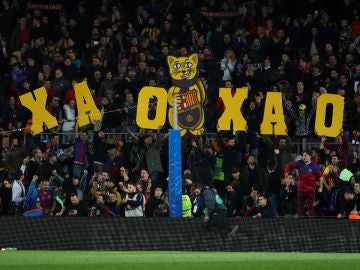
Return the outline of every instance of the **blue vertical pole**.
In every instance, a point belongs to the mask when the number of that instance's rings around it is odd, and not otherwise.
[[[181,139],[180,130],[174,129],[169,130],[169,148],[168,146],[169,152],[169,199],[170,217],[182,217],[182,170],[181,147]]]

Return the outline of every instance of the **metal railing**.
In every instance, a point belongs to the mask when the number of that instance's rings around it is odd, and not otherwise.
[[[301,141],[296,141],[292,143],[299,154],[303,149],[308,149],[313,147],[318,148],[319,148],[320,144],[319,140],[315,139],[312,139],[302,138]],[[217,134],[215,133],[207,133],[200,137],[200,145],[207,145],[209,144],[216,139]],[[106,137],[109,138],[120,138],[124,140],[130,140],[130,136],[126,133],[106,133]],[[74,134],[64,133],[58,133],[60,138],[60,143],[65,143],[74,139]],[[50,138],[51,133],[42,133],[37,136],[40,136],[40,140],[43,142],[48,142]],[[93,133],[93,131],[88,131],[90,141],[92,141]],[[357,148],[359,147],[358,145]]]

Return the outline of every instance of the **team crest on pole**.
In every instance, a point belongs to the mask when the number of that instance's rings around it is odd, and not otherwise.
[[[205,89],[199,77],[199,71],[197,70],[198,58],[197,54],[193,54],[188,57],[180,57],[168,56],[167,60],[173,85],[168,92],[168,102],[170,106],[168,113],[168,118],[171,126],[174,127],[173,118],[174,110],[177,111],[178,118],[177,127],[180,131],[182,136],[189,132],[194,135],[197,136],[201,135],[204,131],[204,114],[203,105],[205,102]]]

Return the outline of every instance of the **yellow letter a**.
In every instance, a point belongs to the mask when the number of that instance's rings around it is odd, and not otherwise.
[[[273,135],[286,135],[286,126],[283,113],[282,98],[282,93],[278,92],[268,92],[266,96],[266,100],[265,104],[263,121],[260,128],[261,130],[261,134]]]
[[[33,91],[35,98],[33,97],[32,93],[28,93],[24,94],[19,97],[22,105],[29,109],[32,113],[32,131],[34,135],[42,132],[44,123],[49,129],[57,126],[58,124],[57,119],[49,113],[46,109],[46,105],[47,93],[45,88],[41,87]]]
[[[74,87],[78,111],[78,123],[79,127],[81,127],[91,123],[92,121],[96,121],[101,120],[101,114],[99,110],[98,110],[92,97],[86,82],[80,82],[82,83],[75,84]]]

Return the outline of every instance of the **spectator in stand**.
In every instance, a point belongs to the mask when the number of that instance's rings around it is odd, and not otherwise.
[[[46,104],[49,104],[51,99],[55,96],[56,91],[55,89],[51,87],[51,81],[49,79],[45,78],[45,76],[43,72],[39,72],[39,75],[42,74],[41,76],[44,76],[44,81],[43,85],[41,85],[38,87],[36,88],[39,88],[43,86],[44,86],[47,94],[48,94],[48,98],[46,102]]]
[[[154,210],[164,203],[164,201],[162,197],[163,193],[163,188],[161,187],[155,187],[154,192],[154,194],[150,196],[146,203],[145,214],[146,217],[154,217]]]
[[[25,76],[29,82],[31,84],[35,84],[37,77],[37,75],[40,69],[37,64],[34,56],[29,56],[27,59],[27,64],[25,67]]]
[[[348,166],[349,160],[348,155],[349,157],[349,146],[346,138],[343,133],[342,131],[337,137],[336,135],[336,144],[334,145],[331,144],[325,136],[322,136],[321,138],[321,142],[324,146],[326,148],[330,149],[331,151],[335,151],[339,154],[341,158],[344,162],[346,167]]]
[[[117,179],[121,176],[120,169],[121,167],[125,166],[126,160],[122,141],[118,141],[116,147],[114,147],[114,146],[108,149],[108,158],[105,164],[104,165],[104,169],[110,173],[111,178],[116,179]]]
[[[50,153],[55,153],[55,154],[57,157],[61,157],[62,153],[64,153],[67,148],[71,147],[71,144],[64,144],[60,143],[60,138],[58,133],[51,133],[47,142],[45,152]]]
[[[99,42],[99,48],[97,54],[100,58],[100,60],[103,64],[104,69],[115,70],[117,62],[117,56],[114,51],[113,47],[111,45],[108,41],[106,36],[101,36]]]
[[[318,165],[311,161],[311,150],[304,150],[302,154],[302,160],[292,162],[287,164],[284,171],[286,179],[288,177],[289,173],[292,169],[297,169],[298,171],[298,216],[301,217],[305,216],[307,210],[309,216],[314,216],[314,206],[313,204],[315,196],[317,181],[323,181],[323,177],[319,168]]]
[[[128,191],[127,190],[127,184],[130,179],[129,173],[129,169],[125,167],[120,167],[120,177],[118,179],[118,185],[120,193],[123,197]]]
[[[211,149],[206,147],[200,147],[195,139],[192,142],[192,150],[190,151],[187,163],[188,163],[188,169],[191,170],[192,180],[196,183],[204,184],[205,183],[212,183],[214,186],[214,167],[216,160],[216,158]]]
[[[226,189],[228,193],[228,199],[226,204],[227,208],[227,216],[230,217],[239,217],[243,216],[245,206],[245,202],[244,198],[242,194],[241,185],[240,181],[233,181],[226,186]]]
[[[237,61],[237,58],[233,49],[227,49],[224,54],[224,58],[221,59],[220,68],[220,69],[223,73],[222,79],[224,84],[227,81],[232,80],[232,76],[231,75],[233,72],[235,68],[235,65]]]
[[[262,190],[266,191],[268,187],[265,171],[260,165],[256,164],[256,160],[254,156],[251,154],[246,157],[246,163],[240,170],[241,179],[244,183],[246,188],[243,192],[244,192],[243,195],[246,196],[250,195],[251,187],[256,184],[256,185],[260,185]]]
[[[350,44],[354,41],[355,37],[353,30],[349,24],[349,22],[347,18],[343,18],[340,23],[341,30],[340,30],[339,34],[339,38],[338,51],[340,55],[344,55],[345,53],[348,49]]]
[[[49,62],[45,62],[45,60],[42,65],[41,71],[43,72],[45,79],[50,81],[50,83],[53,78],[53,76],[51,66]]]
[[[164,171],[162,163],[160,154],[163,141],[167,138],[168,134],[164,135],[161,134],[160,131],[163,127],[159,127],[156,135],[156,139],[149,135],[146,136],[143,142],[141,155],[136,166],[135,165],[134,171],[138,171],[142,168],[147,168],[151,179],[155,182],[161,178]]]
[[[350,214],[353,210],[355,207],[355,203],[354,199],[355,197],[355,193],[348,187],[343,187],[345,188],[338,189],[336,193],[335,195],[334,193],[334,210],[330,213],[335,216],[337,217],[335,218],[348,218]]]
[[[110,92],[110,95],[103,96],[100,100],[100,111],[102,111],[101,129],[106,132],[113,133],[115,133],[116,129],[121,125],[121,117],[122,117],[120,109],[121,104],[112,98],[112,94]]]
[[[194,184],[193,191],[195,195],[199,196],[203,199],[205,208],[204,211],[205,217],[204,215],[203,219],[207,226],[212,227],[216,227],[224,231],[228,231],[231,236],[235,235],[238,230],[239,226],[238,225],[230,226],[226,215],[227,209],[224,203],[215,191],[211,189],[208,185]]]
[[[34,90],[35,90],[31,84],[30,80],[26,79],[24,79],[19,89],[19,95],[24,95],[22,94],[30,93]]]
[[[1,154],[1,167],[3,171],[7,165],[4,163],[6,159],[6,155],[10,148],[10,138],[7,134],[3,134],[1,140],[1,150],[0,148]]]
[[[118,198],[116,193],[114,192],[110,192],[108,196],[106,195],[103,197],[106,198],[105,205],[107,212],[106,210],[108,216],[124,216],[123,212],[123,207],[120,206],[121,201],[118,201]]]
[[[331,156],[331,160],[329,165],[324,169],[323,174],[324,178],[323,185],[323,192],[327,193],[329,197],[331,195],[330,194],[339,188],[339,184],[335,181],[334,177],[339,177],[340,175],[340,171],[341,171],[338,165],[340,160],[338,154],[337,156],[336,154]]]
[[[130,91],[125,93],[125,99],[123,105],[122,103],[122,107],[124,115],[124,124],[131,132],[136,133],[137,133],[138,129],[138,127],[136,123],[136,116],[137,104],[134,98],[134,94]]]
[[[354,187],[354,195],[355,193],[354,201],[355,205],[352,211],[351,210],[351,214],[353,214],[360,215],[360,184],[359,182],[355,182]]]
[[[93,157],[94,155],[93,164],[93,168],[94,172],[100,172],[103,170],[104,166],[107,161],[108,157],[108,153],[107,150],[112,147],[115,146],[107,140],[106,135],[101,129],[100,132],[96,126],[94,128],[93,149]]]
[[[102,188],[102,193],[107,196],[105,197],[108,198],[112,195],[110,194],[115,194],[116,198],[116,206],[119,206],[121,202],[121,196],[115,184],[115,179],[110,178],[106,178],[108,179],[105,179],[105,184],[103,190]]]
[[[140,174],[140,178],[137,182],[136,185],[137,189],[143,196],[145,200],[145,204],[150,197],[153,185],[153,182],[149,174],[149,172],[146,168],[142,168]]]
[[[74,78],[71,82],[72,86],[71,89],[68,90],[64,98],[63,103],[64,104],[68,104],[70,100],[74,100],[76,105],[76,98],[74,86],[79,82],[77,78]]]
[[[79,73],[82,67],[82,62],[80,58],[78,57],[77,52],[76,52],[74,47],[71,47],[66,50],[66,56],[64,57],[69,57],[70,60],[72,65],[74,65],[76,67],[76,71]],[[70,79],[74,79],[73,77]]]
[[[95,92],[96,96],[101,97],[103,97],[105,93],[106,92],[100,93],[100,88],[101,84],[103,81],[103,74],[101,69],[95,69],[92,74],[88,77],[88,87],[91,89],[95,90]]]
[[[60,97],[60,100],[63,100],[68,90],[70,90],[71,86],[70,82],[66,79],[64,78],[62,70],[60,68],[56,68],[55,73],[54,79],[51,82],[51,86],[56,92],[56,96]]]
[[[15,137],[11,138],[10,148],[9,149],[6,153],[5,163],[8,171],[11,172],[15,172],[20,169],[21,166],[25,157],[25,146],[19,144],[19,139]]]
[[[40,178],[41,179],[48,179],[52,176],[54,176],[59,173],[61,176],[62,172],[61,174],[62,171],[60,163],[57,161],[57,157],[55,153],[53,152],[48,152],[47,156],[48,160],[44,162],[38,167],[37,174]]]
[[[2,126],[4,130],[7,130],[12,131],[19,128],[23,127],[24,124],[26,120],[24,116],[23,109],[22,107],[16,104],[16,100],[15,96],[10,96],[9,99],[8,103],[6,104],[2,110],[1,116],[2,120]]]
[[[65,136],[68,141],[73,141],[73,135],[75,131],[76,119],[76,107],[75,100],[69,100],[67,104],[64,104],[63,108],[64,112],[64,121],[62,126],[62,130]]]
[[[298,209],[297,202],[297,186],[295,183],[295,176],[290,174],[288,176],[283,178],[282,181],[282,188],[279,193],[281,210],[284,217],[285,218],[298,218],[297,213]]]
[[[1,179],[0,182],[0,215],[9,215],[12,210],[11,211],[12,192],[12,184],[10,180],[8,179]]]
[[[68,81],[70,82],[76,78],[78,78],[80,74],[79,75],[79,70],[74,63],[73,63],[71,57],[66,55],[64,58],[64,60],[60,67],[62,69],[64,78]]]
[[[30,30],[28,26],[27,18],[24,16],[20,16],[18,19],[18,26],[15,27],[11,35],[10,46],[11,50],[14,51],[20,50],[25,42],[30,42],[31,38],[30,34]]]
[[[261,194],[259,195],[258,201],[259,203],[257,209],[257,214],[252,217],[255,218],[270,218],[274,217],[273,211],[270,204],[269,205],[268,199],[265,195]]]
[[[256,33],[256,24],[254,18],[251,13],[248,12],[248,7],[247,9],[246,5],[239,5],[238,9],[237,11],[239,15],[235,20],[235,25],[238,26],[234,28],[243,28],[245,32],[245,36],[247,37]]]
[[[118,95],[121,93],[116,93],[115,94],[114,87],[118,82],[119,81],[114,78],[111,70],[107,70],[106,72],[105,70],[105,77],[103,81],[101,82],[99,90],[100,97],[104,95],[105,95],[106,91],[111,91],[113,92],[115,97],[116,97],[116,94]]]
[[[36,199],[36,207],[43,210],[43,215],[53,215],[56,205],[56,197],[54,193],[50,188],[50,184],[48,179],[43,179],[40,184],[41,185],[41,189],[37,192]]]
[[[110,216],[107,206],[105,204],[105,195],[101,194],[101,192],[98,193],[100,194],[97,194],[94,202],[92,203],[90,208],[89,209],[89,216],[92,217],[103,217]]]
[[[276,165],[274,161],[269,160],[267,163],[266,168],[267,179],[268,187],[268,193],[269,195],[268,200],[271,206],[274,217],[280,217],[281,215],[281,210],[280,199],[279,194],[282,188],[283,171],[282,171],[276,167]]]
[[[99,194],[103,194],[102,191],[103,190],[105,186],[105,182],[109,177],[109,173],[105,171],[104,170],[103,172],[101,167],[99,167],[100,171],[96,171],[91,178],[90,183],[89,181],[89,186],[91,186],[90,195],[94,200],[94,198],[96,199]]]
[[[150,42],[156,44],[158,41],[161,31],[159,27],[157,25],[155,17],[151,16],[152,17],[149,17],[147,22],[147,26],[142,29],[141,31],[141,35],[144,37],[148,37],[150,40]]]
[[[18,170],[12,175],[13,180],[12,187],[12,205],[13,209],[12,210],[15,216],[20,216],[23,214],[24,210],[24,204],[26,192],[25,187],[22,182],[24,178],[22,171]]]
[[[44,161],[43,159],[44,155],[40,148],[37,148],[37,147],[32,150],[32,157],[27,164],[26,167],[24,174],[26,179],[31,181],[33,178],[35,174],[36,176],[39,167],[43,162]]]
[[[88,134],[86,130],[78,131],[78,124],[76,124],[75,127],[75,131],[74,138],[75,136],[74,145],[74,149],[73,168],[72,175],[75,176],[80,177],[81,173],[87,168],[89,167],[89,162],[88,157],[90,153],[91,149],[91,144],[88,140]]]
[[[75,194],[76,194],[80,201],[81,200],[85,200],[89,197],[87,196],[88,186],[88,176],[89,171],[85,170],[81,173],[81,176],[73,175],[72,177],[68,177],[64,180],[62,184],[65,196],[65,200],[67,200],[67,202],[70,202],[70,195],[74,193]]]
[[[127,188],[129,192],[122,200],[122,204],[126,205],[125,206],[125,217],[142,217],[144,216],[143,207],[143,197],[141,193],[136,191],[136,186],[134,182],[129,182]]]
[[[236,140],[235,136],[233,136],[229,137],[226,144],[223,140],[221,132],[217,132],[217,141],[219,148],[223,155],[222,170],[224,174],[224,181],[228,183],[229,183],[232,176],[232,169],[235,167],[239,168],[241,163],[242,154],[242,145],[237,141]]]
[[[11,79],[11,83],[10,81],[11,87],[11,93],[17,96],[19,95],[19,88],[21,84],[21,83],[25,78],[25,73],[22,66],[18,61],[16,57],[13,57],[16,59],[14,63],[12,63],[10,67],[11,69],[10,75]]]
[[[87,201],[81,200],[80,201],[77,195],[77,194],[74,193],[70,195],[70,202],[66,208],[67,210],[67,214],[64,215],[73,216],[88,216],[88,205]]]

